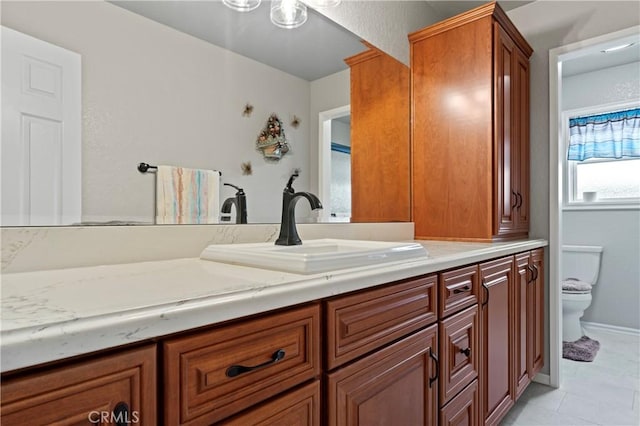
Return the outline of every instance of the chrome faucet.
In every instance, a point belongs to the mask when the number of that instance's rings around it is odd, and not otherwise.
[[[313,194],[306,192],[296,192],[292,187],[292,183],[299,175],[297,169],[291,176],[283,191],[283,195],[282,212],[280,234],[275,243],[277,245],[300,245],[302,242],[297,232],[295,217],[295,208],[297,201],[301,198],[306,198],[310,203],[312,210],[323,209],[322,205],[319,199]]]
[[[247,224],[247,214],[246,195],[243,190],[243,189],[235,185],[227,183],[224,183],[225,186],[230,186],[236,189],[237,191],[234,197],[230,197],[226,199],[223,203],[221,210],[221,222],[230,221],[231,206],[235,205],[236,217],[236,224]]]

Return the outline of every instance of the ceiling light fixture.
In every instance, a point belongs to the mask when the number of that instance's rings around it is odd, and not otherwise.
[[[273,0],[271,3],[271,10],[270,17],[273,24],[281,28],[290,29],[299,27],[307,21],[307,8],[304,4],[297,0]]]
[[[632,46],[636,43],[627,43],[625,44],[624,44],[601,50],[602,53],[608,53],[621,50]]]
[[[248,12],[253,10],[257,8],[261,4],[261,0],[222,0],[223,4],[232,9],[241,12]]]

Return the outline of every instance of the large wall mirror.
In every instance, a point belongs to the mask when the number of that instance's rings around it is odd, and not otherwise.
[[[15,217],[2,225],[155,224],[155,174],[138,171],[139,162],[221,171],[221,182],[244,188],[249,223],[279,223],[282,190],[293,170],[300,169],[300,176],[293,186],[300,191],[318,192],[318,114],[349,105],[349,70],[343,59],[366,50],[360,38],[309,8],[307,23],[290,31],[272,25],[269,18],[269,1],[250,13],[235,12],[218,1],[121,1],[37,2],[3,1],[1,5],[3,74],[16,76],[14,83],[3,83],[3,111],[9,102],[32,103],[37,94],[44,102],[34,101],[12,126],[6,126],[3,112],[2,155],[4,168],[12,174],[2,177],[2,191],[25,205],[30,202],[24,197],[40,194],[44,199],[61,196],[68,207],[60,207],[60,223],[48,223],[47,217],[27,219]],[[268,161],[256,147],[256,140],[271,114],[276,114],[282,122],[290,150],[279,161]],[[25,71],[6,73],[15,49],[7,44],[15,35],[17,48],[35,52]],[[300,202],[299,221],[331,220],[331,213],[317,216]],[[60,150],[60,125],[78,141]],[[49,45],[62,59],[64,67],[46,60],[48,52],[38,53]],[[220,186],[220,205],[237,191],[230,186]],[[67,110],[56,110],[59,98],[79,100]],[[28,150],[30,166],[8,158],[22,158]],[[45,176],[57,172],[55,182]],[[7,141],[20,141],[7,149]],[[4,202],[3,213],[11,205]],[[37,170],[46,174],[38,179]],[[5,90],[8,84],[16,90]]]

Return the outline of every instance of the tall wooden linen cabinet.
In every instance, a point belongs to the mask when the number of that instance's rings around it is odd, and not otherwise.
[[[452,240],[493,241],[528,237],[529,224],[529,59],[532,49],[497,3],[493,2],[410,34],[411,58],[412,213],[416,238]]]
[[[409,84],[410,76],[408,67],[394,58],[369,44],[364,43],[369,49],[344,61],[350,66],[351,132],[351,170],[352,222],[407,222],[411,220],[410,197],[410,169]]]

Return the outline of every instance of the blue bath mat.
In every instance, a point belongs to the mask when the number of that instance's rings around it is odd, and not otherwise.
[[[595,358],[600,347],[600,343],[586,336],[583,336],[575,342],[563,342],[563,358],[584,362],[592,362]]]

